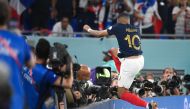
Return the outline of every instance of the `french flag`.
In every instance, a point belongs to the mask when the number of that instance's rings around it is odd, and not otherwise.
[[[24,11],[25,10],[31,6],[31,4],[36,0],[10,0],[9,3],[9,4],[12,9],[12,17],[19,18],[19,17]]]
[[[157,5],[157,4],[156,0],[136,0],[136,5],[137,3],[138,10],[142,10],[142,13],[145,14],[147,12],[148,8],[153,7],[151,6]],[[160,34],[161,30],[163,26],[163,23],[159,15],[158,11],[157,10],[156,15],[158,17],[153,16],[153,19],[154,31],[156,34]]]
[[[157,0],[136,0],[136,4],[138,5],[138,9],[141,10],[143,10],[141,11],[145,14],[148,8],[154,5],[156,1]]]

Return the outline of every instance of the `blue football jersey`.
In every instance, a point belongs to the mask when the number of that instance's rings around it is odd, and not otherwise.
[[[29,109],[36,109],[36,108],[39,98],[41,92],[44,93],[46,93],[47,90],[44,91],[45,88],[46,90],[46,87],[50,85],[50,86],[54,84],[54,83],[57,79],[57,77],[54,72],[46,68],[44,65],[40,64],[36,64],[34,68],[30,70],[29,69],[25,67],[23,70],[22,74],[23,80],[23,85],[26,96],[26,99]],[[43,108],[44,109],[46,109],[44,105]]]
[[[6,63],[9,66],[10,70],[10,83],[12,90],[11,107],[11,109],[23,109],[24,105],[24,94],[23,89],[21,83],[21,70],[24,64],[30,60],[30,49],[28,45],[26,43],[24,39],[17,35],[10,32],[6,30],[0,30],[0,61],[2,61]]]
[[[37,99],[39,95],[37,91],[38,90],[36,86],[35,87],[35,82],[32,77],[32,70],[30,70],[26,67],[24,67],[22,72],[23,82],[23,86],[25,93],[25,102],[28,108],[31,109],[35,109],[35,107],[37,102],[36,98]]]
[[[139,31],[140,31],[138,27],[128,24],[118,24],[120,23],[116,24],[108,28],[107,31],[109,35],[115,35],[117,39],[120,50],[120,54],[118,55],[120,58],[134,56],[140,55],[142,54],[141,45],[141,40]]]

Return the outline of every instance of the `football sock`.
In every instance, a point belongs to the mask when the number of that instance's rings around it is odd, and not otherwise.
[[[146,108],[148,104],[148,103],[137,96],[136,95],[129,92],[125,92],[121,95],[121,99],[130,103],[137,106],[144,107]]]

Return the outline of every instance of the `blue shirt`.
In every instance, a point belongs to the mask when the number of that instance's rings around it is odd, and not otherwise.
[[[10,73],[10,83],[12,90],[11,107],[11,109],[23,109],[24,105],[24,94],[23,89],[21,83],[21,72],[20,74],[23,65],[30,60],[30,51],[29,47],[26,43],[24,39],[17,35],[5,30],[0,30],[0,61],[2,61],[6,63],[9,67]]]
[[[107,29],[109,35],[115,35],[117,39],[119,45],[120,51],[121,53],[118,55],[120,58],[127,57],[140,55],[142,54],[141,45],[141,41],[140,37],[139,28],[138,28],[135,26],[128,24],[118,24],[120,23],[116,24]]]
[[[44,66],[40,64],[36,64],[34,68],[31,70],[30,70],[27,68],[26,67],[24,68],[22,73],[23,77],[23,85],[26,96],[26,100],[29,107],[29,109],[36,109],[37,104],[39,99],[39,95],[42,90],[48,85],[53,85],[54,83],[57,79],[57,77],[54,72],[48,69]],[[44,93],[46,93],[45,91]]]

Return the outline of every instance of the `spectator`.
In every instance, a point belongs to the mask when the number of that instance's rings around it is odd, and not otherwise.
[[[57,12],[54,10],[52,10],[50,14],[50,18],[48,20],[48,29],[51,30],[53,29],[54,24],[58,21],[56,17],[57,17]]]
[[[128,14],[133,15],[134,14],[134,10],[135,2],[137,1],[133,0],[124,0],[124,1],[126,5],[126,9]]]
[[[168,17],[169,17],[168,14],[169,14],[168,11],[168,0],[157,0],[158,4],[158,11],[161,18],[163,22],[163,27],[162,25],[161,33],[166,33],[167,31]]]
[[[88,4],[88,0],[77,0],[77,8],[76,6],[77,10],[76,8],[77,13],[76,11],[77,24],[74,25],[77,26],[76,31],[79,32],[83,31],[83,25],[85,24],[87,16],[86,11]]]
[[[137,0],[123,0],[125,1],[127,13],[131,16],[131,20],[130,23],[133,24],[134,24],[135,20],[134,13],[135,9],[134,9],[136,1]]]
[[[89,2],[87,10],[88,16],[87,20],[87,24],[89,24],[93,28],[101,30],[108,27],[112,24],[116,23],[116,18],[118,17],[119,13],[120,13],[124,12],[125,8],[125,2],[122,0],[109,0],[105,1],[99,0],[93,0]]]
[[[52,6],[52,10],[57,13],[57,19],[60,20],[65,16],[66,16],[70,19],[69,20],[73,19],[71,18],[76,15],[76,0],[52,0],[53,2]]]
[[[174,34],[175,32],[175,21],[173,19],[172,13],[173,9],[176,5],[177,4],[177,0],[168,0],[168,15],[167,13],[168,17],[167,20],[168,18],[167,23],[167,28],[166,26],[167,30],[167,33],[170,34]]]
[[[29,10],[31,11],[29,11],[30,15],[30,21],[32,29],[32,30],[36,30],[47,29],[48,27],[48,20],[50,17],[50,9],[49,11],[51,4],[50,0],[36,0],[31,6]]]
[[[93,27],[91,28],[99,29],[99,14],[102,7],[102,3],[101,0],[91,0],[93,1],[89,1],[87,8],[87,15],[88,15],[86,20],[88,20],[85,22],[91,26]],[[103,17],[105,16],[100,16]]]
[[[69,23],[69,19],[67,17],[63,17],[61,21],[56,23],[53,28],[52,32],[53,36],[59,36],[68,37],[72,37],[73,29],[71,25]],[[64,33],[65,31],[66,33],[67,34]]]
[[[186,16],[190,14],[190,8],[187,3],[188,3],[187,0],[180,0],[179,5],[180,6],[175,6],[172,13],[173,15],[173,20],[176,21],[175,28],[175,34],[184,34],[187,32],[184,30],[189,29],[190,29],[190,28],[186,28],[185,21],[186,23],[185,19],[186,21]]]
[[[126,3],[130,3],[122,0],[108,0],[109,2],[108,1],[109,7],[109,11],[108,12],[107,19],[106,24],[107,22],[106,27],[112,26],[111,25],[116,23],[117,18],[120,13],[124,12],[126,7],[127,7],[128,12],[129,11],[133,10],[131,9],[130,8],[129,4]]]
[[[135,24],[138,25],[136,24],[140,25],[141,30],[142,28],[142,33],[145,34],[153,34],[154,32],[154,30],[153,19],[151,18],[156,17],[159,19],[161,19],[158,13],[158,9],[157,2],[156,0],[137,0],[137,3],[135,5],[135,11],[134,15],[137,19],[137,21],[138,23]],[[139,22],[140,24],[138,24]]]

